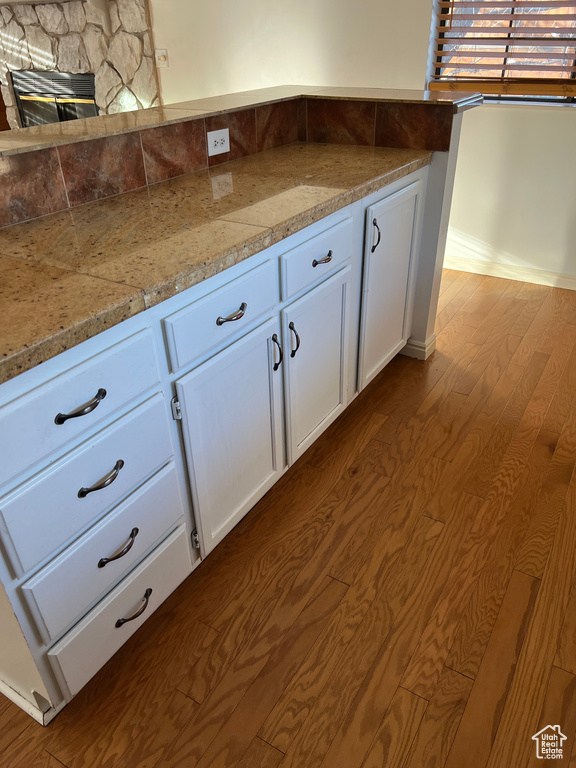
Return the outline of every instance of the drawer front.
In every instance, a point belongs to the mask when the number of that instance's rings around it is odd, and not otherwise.
[[[59,548],[77,533],[101,516],[170,459],[173,453],[166,407],[162,395],[158,394],[98,434],[46,471],[40,474],[0,502],[0,527],[5,545],[17,574],[21,575]],[[79,498],[80,490],[99,485],[114,472],[117,476],[107,486]],[[120,461],[125,463],[117,470]]]
[[[164,542],[82,621],[77,625],[56,645],[47,654],[66,697],[74,696],[132,635],[168,596],[191,573],[192,565],[187,533],[185,527],[180,527]],[[128,619],[138,613],[138,617],[116,626],[119,620]],[[149,598],[145,597],[150,589]]]
[[[22,587],[45,643],[54,640],[130,569],[158,541],[182,519],[184,511],[175,465],[172,463],[163,469],[126,501]]]
[[[173,371],[180,369],[211,349],[221,345],[251,327],[256,319],[270,311],[278,301],[278,283],[276,261],[268,261],[163,320],[168,344],[171,367]]]
[[[0,443],[0,486],[89,429],[159,381],[159,373],[153,337],[149,331],[143,331],[58,376],[45,384],[0,408],[0,432],[7,438]],[[63,417],[84,408],[87,414],[63,420]]]
[[[285,300],[297,294],[309,285],[331,274],[351,258],[353,241],[353,220],[349,218],[344,221],[330,228],[284,254],[281,260],[282,284],[282,299]]]

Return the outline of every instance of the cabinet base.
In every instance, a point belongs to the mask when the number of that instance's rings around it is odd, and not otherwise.
[[[44,711],[37,706],[33,704],[25,698],[18,692],[2,681],[0,681],[0,692],[17,706],[23,710],[39,723],[44,726],[48,725],[65,705],[65,701],[56,707],[51,707]]]
[[[400,354],[420,360],[426,360],[435,351],[436,345],[436,337],[433,333],[424,343],[410,338],[405,347],[400,352]]]

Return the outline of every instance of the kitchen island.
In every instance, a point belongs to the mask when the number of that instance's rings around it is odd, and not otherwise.
[[[394,354],[401,350],[424,360],[434,349],[433,329],[461,113],[479,98],[407,92],[295,89],[288,87],[91,120],[56,129],[47,126],[0,142],[0,169],[7,180],[0,243],[0,307],[2,311],[0,417],[4,434],[0,486],[2,656],[0,663],[1,690],[46,724],[262,496]],[[206,155],[206,131],[229,127],[232,157]]]

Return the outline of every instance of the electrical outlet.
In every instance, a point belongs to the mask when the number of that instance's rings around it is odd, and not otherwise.
[[[229,129],[225,128],[217,131],[207,132],[208,155],[211,156],[222,154],[230,151]]]
[[[155,61],[157,67],[169,67],[168,53],[167,49],[155,49]]]

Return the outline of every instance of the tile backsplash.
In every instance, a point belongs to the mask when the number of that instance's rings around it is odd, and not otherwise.
[[[440,105],[313,97],[301,97],[242,109],[238,109],[161,126],[137,129],[129,132],[0,157],[0,228],[143,187],[279,146],[301,141],[446,151],[449,147],[453,113],[451,105]],[[230,134],[230,153],[207,157],[206,132],[228,127]]]

